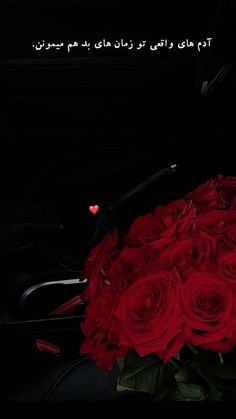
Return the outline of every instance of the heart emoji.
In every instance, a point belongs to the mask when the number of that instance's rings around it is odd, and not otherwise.
[[[90,207],[89,205],[89,210],[92,214],[96,215],[99,210],[99,206],[97,205],[91,205]]]

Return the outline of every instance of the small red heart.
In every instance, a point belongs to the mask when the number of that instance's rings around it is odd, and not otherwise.
[[[89,205],[89,210],[92,214],[96,215],[96,214],[99,210],[99,206],[98,205],[94,205],[94,207],[92,204],[90,207]]]

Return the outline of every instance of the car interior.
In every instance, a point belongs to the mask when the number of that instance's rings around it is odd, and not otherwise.
[[[79,296],[86,286],[88,279],[83,278],[83,265],[90,250],[116,227],[122,236],[137,216],[150,212],[158,206],[182,197],[197,186],[219,174],[236,176],[234,146],[236,126],[235,109],[236,85],[235,59],[236,51],[234,47],[236,7],[236,0],[199,1],[190,9],[187,2],[159,5],[156,12],[151,2],[145,2],[142,7],[122,0],[115,4],[104,0],[97,2],[78,0],[2,0],[0,19],[0,130],[1,134],[0,175],[0,229],[1,278],[0,285],[0,317],[2,380],[5,384],[2,399],[10,401],[145,401],[150,399],[150,395],[128,391],[116,392],[117,368],[107,373],[78,351],[84,338],[80,327],[84,317],[84,307],[78,305],[74,312],[52,314],[58,307]],[[139,52],[123,50],[96,51],[82,50],[69,52],[57,51],[37,51],[31,46],[37,42],[65,42],[106,39],[153,40],[165,37],[181,40],[190,37],[195,40],[212,37],[212,46],[200,53],[190,48],[184,51]]]

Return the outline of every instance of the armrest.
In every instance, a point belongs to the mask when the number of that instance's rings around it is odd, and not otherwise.
[[[38,335],[44,332],[48,333],[52,332],[54,333],[64,331],[77,331],[81,330],[80,325],[84,318],[84,315],[66,316],[59,316],[47,318],[21,321],[10,320],[5,313],[0,321],[0,331],[4,333],[18,335],[28,335],[38,337]]]

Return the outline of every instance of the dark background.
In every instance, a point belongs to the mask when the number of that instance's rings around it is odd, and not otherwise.
[[[157,205],[179,197],[208,179],[220,174],[236,176],[234,147],[236,122],[235,111],[236,80],[235,73],[235,23],[236,13],[235,0],[207,1],[151,2],[146,1],[139,5],[133,2],[119,1],[113,5],[106,1],[54,0],[1,0],[0,9],[0,202],[1,229],[0,252],[4,273],[1,283],[1,311],[6,310],[9,288],[14,291],[24,279],[56,272],[56,267],[51,265],[42,254],[31,250],[12,251],[12,245],[24,239],[12,233],[16,225],[22,228],[28,223],[52,223],[55,229],[62,223],[66,231],[60,236],[47,237],[47,241],[60,259],[74,270],[80,254],[87,245],[95,227],[95,220],[88,211],[88,206],[94,203],[104,207],[155,172],[173,163],[178,165],[177,175],[159,183],[155,190],[136,202],[135,207],[128,211],[130,218],[151,210]],[[32,44],[43,39],[56,42],[90,38],[97,39],[102,37],[125,38],[134,40],[172,38],[180,41],[184,38],[202,39],[213,37],[212,48],[199,53],[190,51],[160,55],[112,52],[106,54],[86,52],[71,55],[60,53],[36,53],[32,48]],[[34,380],[40,369],[53,367],[32,357],[29,347],[19,343],[19,339],[11,335],[10,344],[6,346],[10,358],[8,376],[16,398],[24,380]],[[224,64],[228,70],[223,79],[217,81],[205,95],[201,95],[202,82],[213,78],[215,74]],[[14,306],[12,315],[20,315]],[[37,390],[32,391],[37,400]]]
[[[199,1],[190,6],[187,1],[146,3],[139,6],[132,2],[120,1],[113,6],[107,1],[98,2],[73,0],[49,1],[25,1],[3,0],[1,4],[0,25],[0,119],[2,138],[1,164],[2,194],[18,196],[32,184],[39,173],[58,157],[92,147],[140,145],[157,154],[157,167],[170,161],[175,161],[202,167],[203,162],[212,165],[211,152],[217,162],[217,171],[233,172],[225,160],[232,158],[227,145],[234,133],[235,69],[205,97],[200,96],[201,84],[219,58],[228,63],[234,62],[235,14],[235,1]],[[172,37],[177,40],[187,36],[197,39],[213,36],[213,45],[210,50],[199,53],[188,52],[165,55],[109,53],[105,56],[91,52],[82,56],[67,56],[55,51],[50,54],[37,54],[30,45],[41,39],[57,41],[71,39],[97,38],[104,36],[137,39],[157,39],[161,37]],[[104,156],[105,160],[113,159],[115,153]]]

